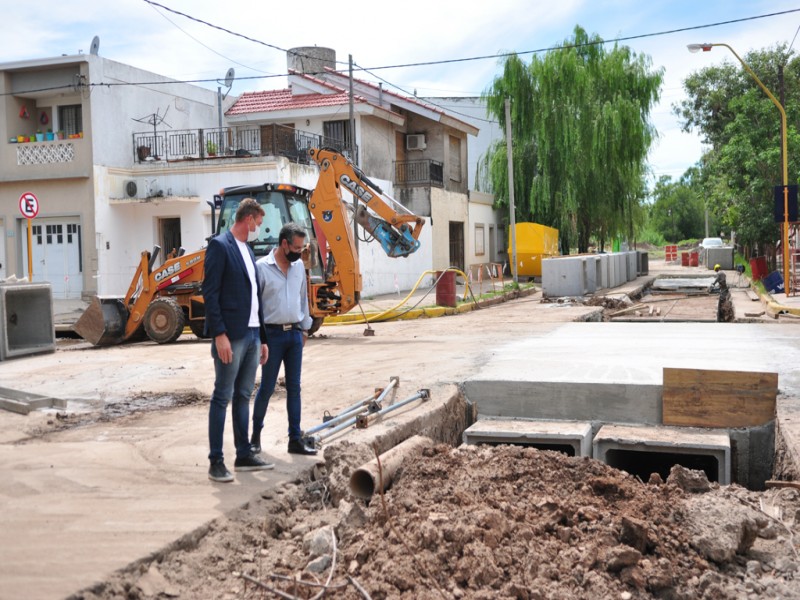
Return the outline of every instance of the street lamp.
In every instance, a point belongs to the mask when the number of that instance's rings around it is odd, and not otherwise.
[[[725,47],[737,58],[744,68],[779,110],[781,118],[782,168],[782,181],[784,200],[784,219],[782,235],[784,278],[784,284],[785,292],[788,298],[791,291],[791,284],[789,276],[789,264],[790,260],[789,245],[789,221],[788,192],[788,164],[787,141],[787,120],[784,108],[771,92],[770,92],[746,63],[727,43],[703,43],[701,44],[688,44],[687,49],[694,54],[700,51],[709,52],[715,46]]]

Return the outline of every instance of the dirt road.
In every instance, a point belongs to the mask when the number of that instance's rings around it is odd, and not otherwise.
[[[0,364],[0,385],[69,399],[69,419],[59,419],[54,412],[36,412],[26,416],[0,412],[0,532],[0,598],[61,598],[162,547],[279,484],[296,478],[316,460],[286,454],[286,414],[282,396],[272,399],[263,440],[267,458],[278,465],[274,472],[239,475],[234,485],[212,485],[207,479],[207,399],[214,380],[208,342],[185,338],[168,347],[147,343],[102,349],[77,345],[60,349],[55,354],[24,358]],[[585,318],[597,307],[542,304],[535,295],[463,315],[435,319],[375,324],[375,337],[363,337],[363,325],[328,327],[308,344],[304,362],[303,395],[305,428],[320,422],[325,411],[335,413],[386,384],[391,376],[400,376],[399,399],[421,388],[432,388],[434,402],[443,402],[456,384],[475,373],[504,346],[516,340],[555,331],[561,324]],[[229,456],[234,452],[229,426],[225,449]]]

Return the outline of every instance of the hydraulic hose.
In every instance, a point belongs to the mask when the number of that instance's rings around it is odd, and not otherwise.
[[[344,322],[326,323],[325,326],[336,325],[348,325],[369,323],[387,319],[382,318],[395,311],[404,305],[414,294],[425,276],[439,272],[438,270],[427,270],[422,273],[409,293],[396,305],[376,315],[366,316],[363,319]],[[435,282],[431,289],[434,289],[436,285],[446,271],[453,271],[463,277],[466,283],[466,287],[463,299],[466,299],[468,293],[475,300],[470,287],[468,278],[464,272],[454,266],[441,271]]]

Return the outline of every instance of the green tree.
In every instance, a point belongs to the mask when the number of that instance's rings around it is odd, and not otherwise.
[[[484,94],[489,112],[505,126],[504,100],[511,98],[516,220],[532,220],[559,229],[563,253],[575,244],[581,253],[587,250],[590,237],[595,237],[602,243],[616,235],[634,236],[637,224],[643,221],[645,158],[656,134],[649,120],[651,108],[658,99],[664,73],[652,70],[649,57],[634,54],[628,47],[615,45],[609,51],[597,35],[590,36],[577,25],[572,39],[565,40],[563,48],[533,58],[527,67],[516,55],[506,59],[503,72]],[[508,208],[506,145],[499,143],[483,158],[482,172],[489,177],[499,208]]]
[[[709,208],[724,228],[736,230],[738,241],[745,246],[746,253],[770,253],[774,257],[775,244],[780,238],[780,228],[773,218],[773,187],[782,183],[782,170],[780,114],[775,105],[740,64],[725,61],[722,65],[706,68],[692,74],[683,82],[688,98],[673,108],[686,131],[697,130],[710,147],[700,162],[702,189]],[[788,119],[788,133],[787,137],[790,184],[794,183],[799,163],[796,158],[800,143],[792,115],[797,115],[800,108],[800,62],[784,44],[773,48],[751,52],[742,57],[766,87],[778,97],[783,93],[783,103]]]
[[[688,175],[679,181],[674,181],[668,176],[662,176],[657,182],[651,195],[653,203],[650,209],[650,226],[664,237],[668,242],[675,243],[682,240],[704,237],[705,229],[705,210],[701,191]]]

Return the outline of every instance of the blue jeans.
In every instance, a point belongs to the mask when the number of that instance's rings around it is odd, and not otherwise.
[[[232,417],[234,438],[237,459],[251,454],[248,436],[249,414],[249,404],[259,363],[261,342],[258,328],[250,328],[245,337],[230,341],[233,354],[232,362],[226,365],[220,360],[213,339],[211,345],[211,353],[214,360],[215,382],[209,408],[209,461],[214,462],[223,460],[223,438],[227,406],[232,401]]]
[[[269,402],[275,388],[281,363],[283,363],[285,376],[287,394],[288,432],[290,440],[299,440],[302,434],[300,429],[301,413],[301,376],[303,345],[303,336],[301,331],[294,329],[287,331],[268,329],[267,334],[268,357],[267,361],[262,367],[262,374],[261,383],[256,394],[253,411],[253,430],[254,434],[261,431]]]

